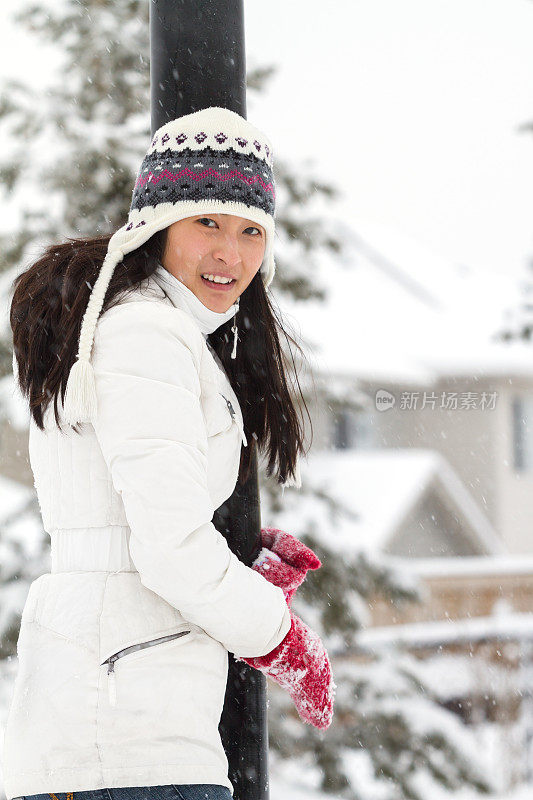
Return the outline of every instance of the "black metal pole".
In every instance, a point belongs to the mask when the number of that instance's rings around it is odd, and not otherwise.
[[[265,676],[242,662],[236,663],[233,654],[229,653],[229,670],[224,707],[219,728],[229,764],[230,778],[234,786],[236,800],[269,800],[268,780],[268,743],[266,681]],[[213,521],[215,526],[226,538],[230,547],[243,562],[250,565],[260,550],[260,514],[257,463],[257,452],[255,440],[250,436],[248,446],[252,448],[249,476],[244,484],[237,484],[231,497],[216,511]]]
[[[234,111],[246,118],[246,68],[243,0],[150,0],[150,30],[151,134],[167,121],[210,106],[221,106]],[[265,676],[241,662],[237,663],[229,652],[229,667],[225,701],[219,727],[221,738],[229,762],[229,776],[234,788],[234,800],[268,800],[268,742]],[[250,565],[260,549],[260,518],[256,443],[251,438],[252,461],[249,477],[215,513],[212,523],[226,538],[231,549],[245,564]]]
[[[222,106],[246,117],[246,72],[243,0],[150,0],[150,30],[151,122],[152,134],[167,121],[210,106]]]

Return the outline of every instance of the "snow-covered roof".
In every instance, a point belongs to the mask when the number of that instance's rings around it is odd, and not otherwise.
[[[396,230],[351,214],[349,227],[343,234],[351,243],[341,265],[330,254],[320,255],[320,266],[316,279],[321,282],[327,295],[325,300],[293,301],[283,298],[282,311],[290,323],[309,345],[308,352],[319,372],[374,380],[431,383],[443,374],[507,374],[507,369],[523,375],[533,372],[533,347],[508,345],[490,341],[499,328],[507,307],[516,301],[516,279],[502,273],[484,272],[450,262]]]
[[[431,646],[464,641],[467,642],[485,639],[525,639],[533,640],[533,613],[507,613],[481,617],[469,618],[382,626],[361,630],[357,635],[357,648],[371,650],[401,645],[416,646]]]
[[[305,497],[305,502],[299,502],[288,494],[285,495],[284,508],[278,512],[278,525],[290,525],[294,510],[298,516],[297,524],[300,529],[302,524],[311,525],[318,532],[327,530],[327,546],[339,552],[348,552],[357,550],[384,551],[408,515],[428,491],[437,492],[458,519],[466,536],[485,552],[495,554],[504,550],[501,542],[491,525],[442,454],[429,449],[407,448],[385,448],[372,450],[332,450],[312,452],[301,462],[302,488],[312,490],[313,494]],[[322,491],[339,503],[345,511],[332,523],[329,505],[319,498]]]
[[[525,554],[488,556],[465,556],[458,558],[414,558],[409,561],[409,567],[411,571],[423,578],[456,576],[484,576],[489,577],[527,575],[533,576],[533,556]]]
[[[481,377],[507,379],[515,377],[522,377],[529,378],[533,377],[533,345],[520,340],[507,343],[501,342],[491,342],[470,346],[467,342],[461,352],[436,353],[429,357],[421,357],[420,363],[429,367],[440,377]]]

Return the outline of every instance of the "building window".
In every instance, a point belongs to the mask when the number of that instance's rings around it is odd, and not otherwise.
[[[375,440],[373,422],[373,415],[365,410],[356,411],[348,408],[342,408],[337,410],[333,417],[333,447],[336,449],[367,449],[375,446]]]
[[[347,409],[339,409],[334,416],[333,423],[333,445],[335,449],[346,449],[352,447],[352,430],[350,414]]]
[[[512,431],[513,461],[514,469],[518,471],[530,471],[533,465],[533,396],[522,395],[513,397],[512,406]]]

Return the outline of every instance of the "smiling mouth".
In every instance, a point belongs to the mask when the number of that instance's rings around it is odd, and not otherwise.
[[[201,275],[201,278],[204,283],[212,289],[227,290],[231,288],[235,283],[237,279],[232,279],[228,282],[220,282],[211,280]]]

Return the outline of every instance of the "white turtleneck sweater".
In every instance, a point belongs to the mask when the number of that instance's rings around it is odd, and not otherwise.
[[[205,338],[225,322],[233,317],[237,309],[237,304],[232,304],[226,312],[217,312],[204,305],[191,289],[190,289],[159,262],[153,275],[158,283],[167,293],[174,304],[188,311],[196,321]]]

